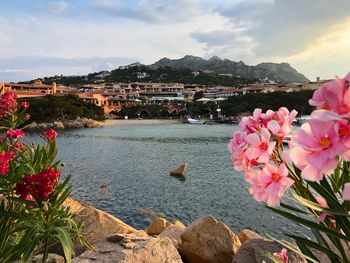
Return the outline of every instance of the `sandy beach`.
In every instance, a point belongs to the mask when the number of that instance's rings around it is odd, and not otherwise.
[[[112,119],[108,119],[107,121],[101,122],[100,123],[101,126],[118,126],[137,125],[152,125],[171,124],[175,124],[183,122],[179,119],[133,119],[126,120],[122,119],[118,119],[114,120]]]

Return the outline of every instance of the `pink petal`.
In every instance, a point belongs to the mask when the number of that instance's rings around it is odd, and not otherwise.
[[[261,143],[260,137],[255,133],[250,133],[252,134],[248,134],[245,138],[246,141],[251,145],[255,147],[259,147]]]
[[[307,165],[303,170],[302,169],[301,176],[305,179],[309,181],[318,181],[322,180],[323,176],[323,173],[315,168],[315,167],[311,165]]]
[[[350,183],[345,183],[344,186],[343,192],[342,196],[344,200],[350,200]]]

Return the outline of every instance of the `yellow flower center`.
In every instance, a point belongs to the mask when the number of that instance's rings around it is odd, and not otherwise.
[[[280,174],[276,173],[273,173],[272,176],[272,180],[276,182],[280,180],[281,177]]]
[[[321,138],[319,142],[320,146],[324,149],[326,149],[330,147],[331,143],[331,140],[327,137],[329,136],[325,136]]]
[[[267,143],[264,142],[260,144],[260,148],[262,151],[266,151],[268,148],[268,147]]]

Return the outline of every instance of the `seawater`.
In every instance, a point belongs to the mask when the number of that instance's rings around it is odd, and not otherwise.
[[[62,169],[63,176],[72,174],[73,197],[86,202],[115,216],[135,227],[142,229],[148,226],[151,219],[149,215],[159,214],[171,220],[177,219],[187,224],[200,217],[207,215],[212,215],[225,223],[235,232],[248,228],[258,232],[271,234],[277,237],[282,237],[284,232],[294,231],[299,228],[289,221],[278,216],[254,200],[247,191],[248,184],[244,182],[242,173],[234,171],[230,163],[227,145],[234,131],[238,127],[231,125],[200,125],[178,124],[112,126],[90,129],[62,130],[58,139],[59,157],[65,165]],[[185,162],[189,164],[186,173],[186,180],[179,180],[169,175],[170,171],[175,169]]]

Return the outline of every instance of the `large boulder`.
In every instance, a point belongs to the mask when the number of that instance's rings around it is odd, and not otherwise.
[[[276,252],[281,252],[283,246],[277,242],[263,239],[249,239],[244,243],[235,255],[231,263],[260,263],[264,261],[271,262],[267,255],[272,255]],[[287,253],[289,258],[289,263],[297,263],[304,262],[302,258],[296,254],[292,252],[288,251]]]
[[[238,237],[243,245],[247,240],[254,239],[260,239],[264,238],[255,232],[251,230],[247,229],[243,229],[239,234]]]
[[[211,216],[206,216],[195,221],[189,225],[187,227],[181,236],[182,244],[179,249],[185,258],[191,263],[224,263],[231,262],[235,254],[241,245],[241,243],[239,239],[224,223],[217,220]]]
[[[124,234],[129,233],[136,233],[142,236],[142,231],[139,231],[128,225],[119,219],[109,214],[95,208],[89,205],[84,204],[72,198],[67,198],[63,205],[64,206],[68,206],[72,212],[76,214],[76,221],[84,223],[83,232],[86,239],[92,244],[93,244],[102,240],[107,236],[116,233]]]
[[[124,235],[122,234],[113,236],[95,245],[97,252],[87,251],[85,252],[78,257],[73,259],[73,263],[93,263],[97,262],[102,263],[136,263],[140,262],[145,263],[182,263],[181,257],[169,238],[156,238],[140,236],[129,234]]]

